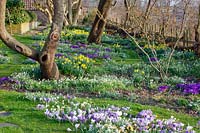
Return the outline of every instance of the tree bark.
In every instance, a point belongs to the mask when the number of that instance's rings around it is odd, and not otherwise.
[[[108,12],[112,5],[112,0],[100,0],[98,7],[97,15],[96,16],[91,30],[88,38],[88,42],[90,43],[94,42],[96,43],[100,43],[102,34],[103,34],[103,31],[106,24],[106,19],[108,15]]]
[[[77,25],[77,23],[78,19],[81,6],[82,0],[78,0],[77,6],[74,12],[73,17],[72,25]]]
[[[53,0],[54,8],[54,13],[52,27],[44,46],[41,52],[39,51],[37,51],[19,42],[10,35],[7,31],[5,27],[5,16],[6,4],[7,0],[1,0],[0,3],[0,39],[10,48],[15,51],[25,56],[33,59],[39,62],[42,74],[42,78],[49,79],[58,79],[59,77],[59,72],[56,64],[54,60],[55,56],[56,48],[57,48],[61,30],[63,25],[64,11],[63,4],[63,0]]]
[[[124,0],[124,5],[126,9],[126,14],[124,24],[124,28],[126,28],[129,17],[130,9],[130,1],[126,0]]]
[[[199,9],[198,18],[198,22],[196,26],[195,27],[195,52],[199,57],[200,55],[200,6],[199,4]]]
[[[69,25],[72,25],[72,20],[73,22],[72,18],[73,18],[72,5],[72,0],[68,0],[68,21]]]
[[[56,51],[58,44],[59,39],[60,37],[60,33],[62,29],[64,16],[64,9],[63,0],[53,0],[54,8],[54,14],[53,21],[52,25],[51,30],[46,41],[41,53],[40,54],[39,60],[40,66],[42,73],[42,77],[46,79],[58,79],[59,77],[59,71],[57,66],[54,60]]]

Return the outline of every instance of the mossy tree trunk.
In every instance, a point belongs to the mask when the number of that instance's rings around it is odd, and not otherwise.
[[[60,34],[63,24],[64,13],[63,0],[53,0],[54,8],[54,13],[52,25],[51,30],[50,32],[43,48],[42,51],[37,51],[19,42],[10,35],[7,31],[5,27],[5,16],[6,4],[7,0],[1,0],[0,3],[0,38],[5,44],[6,45],[13,50],[25,56],[35,60],[39,62],[40,64],[42,78],[49,79],[58,79],[59,77],[59,71],[56,64],[54,60],[55,56],[56,49],[58,45],[59,37],[60,39]]]
[[[94,42],[96,43],[100,43],[102,34],[103,34],[103,31],[106,24],[106,19],[108,15],[109,9],[111,8],[112,4],[112,0],[100,0],[98,7],[97,15],[96,15],[92,28],[88,37],[88,42],[90,43]]]

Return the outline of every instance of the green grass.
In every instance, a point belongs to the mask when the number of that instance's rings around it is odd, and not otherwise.
[[[12,73],[20,71],[23,66],[25,66],[25,65],[11,64],[0,64],[0,77],[6,76],[10,76]]]
[[[22,43],[27,44],[31,44],[36,43],[36,41],[32,39],[32,37],[28,35],[14,35],[15,40],[16,39]]]
[[[4,44],[0,40],[0,49],[6,51],[6,53],[11,60],[10,61],[8,64],[0,64],[0,77],[6,76],[10,76],[12,73],[17,72],[24,66],[22,63],[26,58],[26,57],[10,49]],[[31,36],[23,35],[14,35],[14,39],[15,38],[22,43],[26,44],[27,45],[28,45],[32,44],[37,42],[34,39],[33,41]]]
[[[62,133],[66,132],[67,127],[71,127],[69,123],[60,123],[56,121],[52,120],[48,120],[44,115],[44,113],[39,111],[35,109],[37,103],[32,102],[25,99],[23,99],[23,94],[18,93],[16,92],[12,92],[4,91],[0,90],[0,97],[1,101],[0,102],[0,106],[4,108],[4,110],[9,111],[13,114],[12,115],[7,117],[0,117],[0,123],[6,123],[4,122],[12,123],[18,125],[18,128],[11,127],[9,128],[0,128],[0,133],[20,133],[24,132],[29,133],[33,132],[34,133]]]
[[[48,119],[46,118],[42,112],[35,109],[37,103],[24,99],[24,95],[25,94],[12,91],[10,91],[0,90],[0,105],[1,109],[3,109],[12,113],[12,115],[7,117],[0,117],[0,123],[7,122],[12,123],[18,125],[18,127],[0,128],[0,132],[3,133],[24,133],[22,132],[31,133],[61,133],[65,133],[67,128],[70,127],[70,123],[64,122],[65,123],[60,123],[54,120]],[[198,118],[183,114],[157,107],[150,106],[146,106],[129,102],[121,100],[101,99],[90,99],[89,101],[94,103],[95,105],[102,106],[108,105],[108,104],[122,107],[123,106],[127,106],[131,107],[131,113],[136,114],[140,111],[144,109],[150,109],[160,118],[170,118],[171,115],[173,115],[182,122],[186,124],[191,124],[189,125],[195,126],[198,120]],[[80,101],[84,101],[89,99],[83,98],[79,98]]]
[[[8,91],[0,90],[0,111],[4,110],[12,112],[12,115],[7,117],[0,117],[0,123],[5,122],[12,123],[18,125],[18,127],[0,128],[0,133],[21,133],[25,132],[30,133],[30,132],[37,133],[65,133],[67,128],[70,127],[70,123],[60,123],[56,121],[47,119],[41,111],[35,110],[36,103],[23,99],[24,94],[12,91]],[[133,103],[123,100],[101,99],[90,99],[95,105],[102,106],[109,104],[120,106],[127,106],[131,107],[131,113],[136,114],[140,111],[144,109],[150,109],[160,118],[170,118],[171,115],[175,116],[177,119],[186,124],[191,124],[189,125],[195,126],[199,118],[190,116],[186,114],[178,113],[177,112],[158,107],[138,104]],[[0,41],[0,49],[5,50],[7,55],[11,58],[11,62],[7,64],[0,64],[0,77],[6,76],[10,76],[12,73],[17,72],[24,66],[26,66],[21,63],[27,58],[11,50],[4,45]],[[135,51],[130,50],[126,49],[122,49],[124,54],[125,52],[128,57],[121,58],[117,57],[112,59],[121,64],[133,64],[143,60],[139,58],[139,57]],[[38,42],[34,40],[33,41],[31,36],[23,35],[15,35],[14,37],[19,41],[27,45],[33,44]],[[99,59],[95,64],[95,68],[93,68],[93,72],[98,71],[102,72],[100,73],[105,73],[105,71],[101,65],[103,61]],[[80,98],[80,101],[85,101],[87,98]],[[110,46],[109,44],[105,46]]]

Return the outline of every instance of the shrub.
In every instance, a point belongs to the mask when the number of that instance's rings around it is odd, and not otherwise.
[[[6,15],[6,20],[5,20],[7,24],[18,24],[30,21],[30,17],[27,11],[24,10],[24,4],[22,0],[8,0],[6,6],[7,10]]]
[[[30,21],[33,22],[31,21],[36,21],[37,20],[37,16],[36,13],[28,11],[27,12],[30,17]]]

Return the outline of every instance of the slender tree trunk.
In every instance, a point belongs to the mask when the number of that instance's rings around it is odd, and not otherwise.
[[[78,0],[77,6],[74,12],[73,16],[73,20],[72,24],[74,25],[78,25],[77,24],[78,19],[81,6],[82,0]]]
[[[0,39],[10,48],[15,51],[25,56],[33,59],[39,62],[42,73],[42,78],[49,79],[58,79],[59,77],[59,72],[56,64],[54,60],[55,56],[56,48],[57,48],[61,30],[63,25],[64,8],[63,7],[63,0],[53,0],[54,8],[54,13],[52,25],[51,30],[46,41],[42,51],[37,51],[19,42],[10,35],[7,31],[5,27],[5,19],[6,1],[8,0],[1,0],[0,3]]]
[[[67,20],[68,8],[68,0],[64,0],[64,15],[63,26],[65,26],[69,25],[68,18]]]
[[[68,22],[71,26],[72,24],[72,23],[73,19],[72,21],[73,17],[72,6],[72,0],[68,0]]]
[[[129,16],[130,8],[130,3],[126,0],[124,0],[124,4],[126,9],[126,14],[124,24],[124,28],[126,28],[128,20],[129,20]]]
[[[195,45],[195,51],[198,56],[200,56],[200,6],[199,4],[199,9],[198,18],[198,22],[196,26],[195,27],[195,43],[196,47]]]
[[[103,33],[104,28],[106,24],[106,19],[108,15],[108,12],[112,5],[112,0],[100,0],[98,8],[97,14],[95,19],[91,30],[88,38],[88,42],[90,43],[94,42],[96,43],[100,43],[101,37]]]

